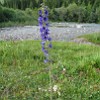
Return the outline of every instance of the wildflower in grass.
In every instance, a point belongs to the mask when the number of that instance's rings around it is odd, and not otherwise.
[[[55,93],[58,89],[58,86],[56,85],[53,86],[53,90]]]
[[[52,40],[50,36],[49,37],[50,33],[49,27],[48,16],[48,11],[46,6],[42,5],[42,9],[41,10],[40,9],[38,13],[39,15],[38,21],[40,28],[40,34],[42,42],[41,43],[42,47],[42,51],[43,51],[46,58],[44,61],[46,63],[50,61],[48,52],[49,48],[52,48],[52,45],[51,40]]]

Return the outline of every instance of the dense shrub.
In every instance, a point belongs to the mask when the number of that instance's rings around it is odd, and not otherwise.
[[[0,7],[0,22],[7,22],[5,21],[13,20],[15,13],[13,9],[10,9],[3,7],[4,8]]]
[[[3,21],[13,21],[15,17],[15,11],[12,9],[8,9],[10,8],[3,7]]]
[[[100,22],[100,8],[99,6],[96,10],[96,15],[97,13],[99,24]]]
[[[67,8],[69,15],[68,17],[70,18],[70,21],[74,21],[74,22],[78,20],[78,16],[77,11],[78,13],[78,8],[77,4],[73,3],[71,4],[67,7]]]
[[[18,21],[18,22],[26,22],[26,21],[32,21],[34,19],[34,20],[38,20],[36,19],[37,18],[37,10],[35,10],[34,11],[29,8],[26,9],[25,11],[19,10],[17,8],[15,11],[14,9],[10,8],[3,7],[4,8],[0,7],[0,22],[8,22],[8,21],[14,21],[14,22],[16,21],[17,22]],[[35,18],[36,17],[36,18]]]
[[[87,9],[86,11],[85,7],[78,6],[77,4],[73,3],[71,4],[67,7],[64,7],[56,8],[52,10],[51,9],[50,15],[50,19],[57,21],[56,20],[62,21],[75,22],[86,22],[87,14]]]
[[[58,21],[59,19],[59,14],[55,9],[51,9],[50,12],[49,18],[54,21]]]
[[[99,23],[100,21],[100,6],[99,9],[98,7],[96,11],[92,9],[92,7],[90,3],[86,6],[84,4],[80,5],[80,6],[75,3],[72,3],[71,5],[70,3],[68,7],[64,7],[64,6],[59,8],[55,8],[50,11],[50,19],[56,21],[64,21],[73,22],[77,22],[81,23],[79,22],[83,23],[87,22],[92,23],[97,23],[99,19]]]
[[[90,14],[88,22],[91,23],[97,23],[98,21],[98,17],[95,11],[92,11]]]
[[[0,22],[2,22],[3,18],[3,11],[1,6],[0,8]]]
[[[58,14],[57,16],[60,17],[58,18],[60,21],[64,21],[66,18],[67,9],[64,7],[60,7],[62,8],[57,8],[55,9]],[[58,16],[58,15],[59,15],[60,16]]]
[[[23,22],[25,21],[26,17],[25,13],[24,12],[20,10],[16,10],[16,14],[15,12],[16,16],[16,21]]]
[[[87,10],[83,7],[79,7],[77,12],[76,12],[78,17],[77,21],[78,19],[78,22],[86,22],[87,16]]]
[[[32,9],[28,8],[26,8],[25,11],[28,15],[32,15],[33,13]]]

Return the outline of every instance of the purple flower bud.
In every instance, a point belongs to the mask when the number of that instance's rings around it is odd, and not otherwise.
[[[47,36],[43,35],[42,38],[43,41],[46,41],[48,39]]]
[[[46,50],[44,50],[44,53],[47,57],[48,55],[48,51]]]
[[[46,59],[45,58],[44,63],[48,63],[50,61]]]
[[[46,16],[48,16],[48,12],[45,8],[44,12]]]
[[[41,22],[39,22],[39,26],[41,26],[42,28],[43,23]]]
[[[40,16],[38,19],[39,22],[42,22],[43,20],[42,16],[41,18]]]
[[[47,27],[46,30],[48,33],[50,31]]]
[[[45,51],[45,47],[42,47],[42,51],[44,52]]]
[[[52,48],[52,44],[49,44],[49,48]]]
[[[47,28],[49,25],[49,23],[46,23]]]
[[[49,20],[47,19],[49,18],[45,17],[43,18],[45,22]]]
[[[48,37],[48,41],[51,41],[52,40],[51,37]]]
[[[45,30],[47,28],[43,26],[43,30]]]
[[[43,42],[40,43],[44,46],[45,44],[44,40]]]
[[[50,33],[47,31],[45,31],[44,34],[47,35]]]
[[[42,15],[42,10],[39,10],[38,14],[39,12],[39,15]]]
[[[42,33],[43,32],[43,28],[40,28],[40,32]]]

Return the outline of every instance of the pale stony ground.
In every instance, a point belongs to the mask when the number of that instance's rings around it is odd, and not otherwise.
[[[76,42],[74,43],[84,44],[95,45],[95,44],[88,41],[84,38],[76,38],[70,41],[71,42]]]
[[[76,38],[81,35],[92,33],[96,32],[100,32],[100,25],[98,24],[84,24],[68,23],[54,23],[50,24],[50,34],[51,32],[50,36],[52,37],[53,41],[72,41],[72,39],[75,39],[73,40],[74,42],[78,41],[76,42],[83,41],[81,40],[83,39],[79,40],[73,38]],[[0,28],[0,40],[8,40],[6,41],[11,40],[38,40],[42,39],[40,38],[39,27],[40,26],[25,26],[23,27],[12,27],[4,28]]]

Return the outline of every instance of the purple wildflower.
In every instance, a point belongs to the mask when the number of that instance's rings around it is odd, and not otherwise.
[[[49,57],[48,50],[50,48],[52,48],[51,40],[52,40],[50,36],[49,38],[50,31],[49,33],[48,25],[49,27],[48,18],[48,11],[45,7],[44,10],[39,10],[38,14],[39,13],[38,23],[39,22],[40,29],[40,33],[42,41],[41,43],[42,47],[42,51],[43,51],[46,58],[44,61],[46,63],[50,61],[48,55]],[[50,42],[47,47],[46,42],[46,41],[50,41]]]
[[[46,16],[48,16],[48,12],[45,8],[44,12]]]
[[[44,63],[48,63],[49,62],[46,58],[44,61]]]
[[[52,40],[51,37],[48,37],[48,41],[51,41]]]
[[[49,18],[45,17],[43,18],[45,22],[49,20],[47,19]]]
[[[42,15],[42,10],[39,10],[38,14],[39,12],[39,15]]]
[[[45,43],[43,40],[41,43],[44,47]]]
[[[38,18],[39,23],[43,21],[43,18],[41,17]]]
[[[49,44],[49,48],[52,48],[52,44]]]

